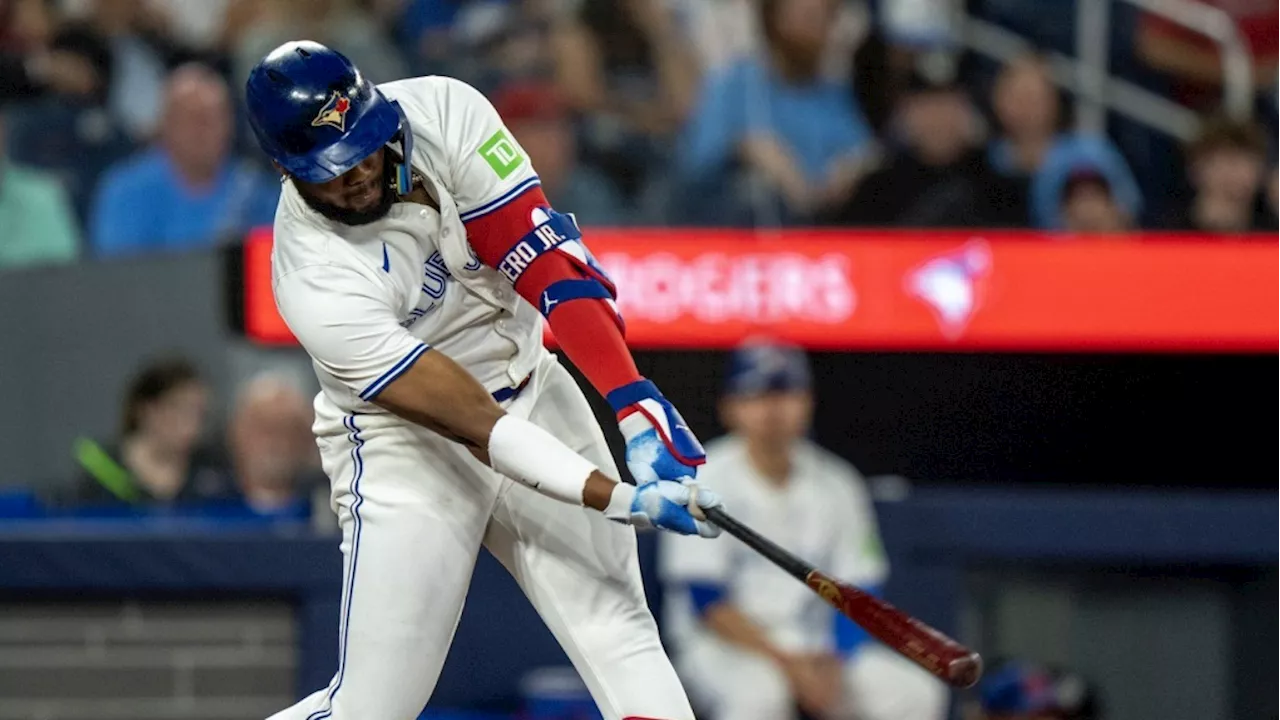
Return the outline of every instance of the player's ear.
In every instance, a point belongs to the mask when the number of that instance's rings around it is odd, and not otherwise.
[[[275,170],[283,176],[285,177],[289,176],[287,172],[279,162],[272,160],[272,165]]]

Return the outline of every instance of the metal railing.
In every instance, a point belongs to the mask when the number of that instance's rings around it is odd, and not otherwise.
[[[1082,131],[1103,132],[1108,109],[1180,139],[1191,139],[1199,127],[1199,117],[1194,111],[1135,84],[1112,76],[1109,69],[1112,0],[1077,0],[1076,57],[1072,58],[1059,53],[1047,53],[1051,76],[1056,83],[1078,96],[1077,127]],[[1204,35],[1219,44],[1224,67],[1223,78],[1224,108],[1234,117],[1248,119],[1253,111],[1253,67],[1246,45],[1231,17],[1223,10],[1192,0],[1113,0],[1123,1]],[[966,46],[973,51],[1000,61],[1007,61],[1036,48],[1033,44],[1021,36],[998,25],[966,15],[962,20],[961,37]]]

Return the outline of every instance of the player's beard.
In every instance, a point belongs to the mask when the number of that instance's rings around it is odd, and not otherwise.
[[[303,187],[298,187],[299,193],[308,206],[330,220],[352,226],[365,225],[381,219],[386,216],[396,201],[396,195],[392,185],[392,174],[394,166],[389,156],[384,163],[383,172],[382,194],[377,204],[370,209],[362,210],[354,210],[337,206],[310,196]]]

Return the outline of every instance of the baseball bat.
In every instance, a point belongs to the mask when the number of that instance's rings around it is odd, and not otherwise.
[[[743,524],[719,507],[703,510],[709,520],[806,585],[840,612],[883,643],[935,676],[955,687],[966,688],[975,685],[982,673],[982,662],[980,656],[934,628],[864,591],[838,582]]]

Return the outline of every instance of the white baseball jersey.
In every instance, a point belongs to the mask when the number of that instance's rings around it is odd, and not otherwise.
[[[311,356],[322,389],[316,403],[318,435],[344,434],[343,415],[355,412],[374,415],[365,423],[401,422],[368,402],[432,346],[462,365],[490,391],[520,384],[543,354],[541,313],[518,296],[510,282],[478,261],[468,244],[465,223],[497,210],[539,182],[525,154],[483,95],[465,83],[445,77],[420,77],[380,85],[379,90],[402,106],[414,134],[412,163],[441,209],[398,201],[384,218],[366,225],[349,226],[329,220],[307,205],[291,182],[284,183],[274,226],[273,274],[276,303],[288,326]]]
[[[863,587],[882,584],[888,572],[873,510],[860,475],[850,464],[808,440],[797,442],[793,454],[793,472],[785,485],[777,486],[759,475],[748,460],[743,440],[729,435],[707,444],[707,464],[698,472],[699,483],[719,493],[734,516],[788,550],[844,581]],[[833,609],[808,588],[732,537],[713,542],[690,542],[685,538],[664,535],[660,541],[660,568],[669,592],[665,599],[671,638],[707,639],[709,632],[697,621],[690,597],[678,589],[690,583],[720,587],[724,598],[763,628],[777,646],[789,651],[831,651],[833,647]]]
[[[688,585],[712,587],[766,632],[771,642],[783,651],[803,654],[837,651],[835,610],[808,588],[730,536],[703,543],[666,534],[660,538],[660,571],[667,587],[665,636],[675,645],[677,667],[691,696],[696,698],[709,720],[798,720],[790,683],[773,661],[723,641],[699,622]],[[848,463],[810,441],[798,441],[792,454],[793,469],[786,485],[779,486],[758,475],[748,460],[743,440],[730,436],[707,444],[707,463],[698,473],[700,483],[720,493],[731,512],[749,526],[845,582],[864,587],[882,584],[888,572],[872,507],[859,473]],[[946,714],[947,693],[944,684],[882,646],[869,642],[845,659],[832,720],[942,720]]]
[[[381,85],[382,93],[399,102],[413,131],[412,163],[440,210],[409,202],[395,203],[386,217],[361,227],[335,224],[310,208],[286,181],[276,218],[273,266],[275,296],[281,314],[311,356],[320,383],[315,430],[341,531],[344,562],[337,671],[329,684],[275,715],[271,720],[414,720],[432,694],[462,609],[477,555],[482,545],[509,569],[583,678],[606,719],[694,720],[692,711],[645,603],[633,528],[608,520],[599,512],[542,496],[483,465],[461,445],[381,410],[370,401],[427,351],[447,353],[491,391],[528,384],[503,403],[506,411],[534,422],[614,478],[618,474],[591,408],[571,376],[542,345],[542,316],[511,287],[522,256],[513,250],[502,263],[506,277],[478,262],[466,234],[494,221],[516,236],[546,219],[546,210],[518,204],[539,181],[524,154],[483,95],[460,81],[429,76]],[[540,235],[544,245],[575,255],[575,241]],[[515,246],[522,237],[498,238]]]

